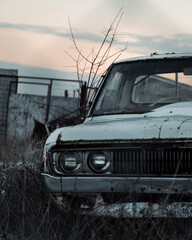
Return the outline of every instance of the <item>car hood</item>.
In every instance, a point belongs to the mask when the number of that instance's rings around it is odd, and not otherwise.
[[[143,114],[135,114],[113,115],[100,116],[89,118],[82,124],[71,127],[67,127],[58,129],[48,138],[47,143],[52,143],[56,141],[67,142],[87,142],[94,141],[92,142],[109,141],[132,140],[155,139],[171,139],[192,138],[192,102],[186,102],[184,103],[180,103],[172,104],[162,107],[156,109],[151,112]]]

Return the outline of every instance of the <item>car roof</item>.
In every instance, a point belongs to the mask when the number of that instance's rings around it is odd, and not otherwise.
[[[116,62],[115,63],[115,64],[118,63],[133,62],[138,61],[155,60],[165,59],[182,58],[192,58],[192,53],[163,53],[165,54],[152,53],[151,55],[147,56],[138,57],[134,58],[131,58],[120,60]]]

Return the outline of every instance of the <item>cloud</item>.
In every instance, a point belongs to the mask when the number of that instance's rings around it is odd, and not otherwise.
[[[186,52],[192,52],[192,43],[191,38],[192,40],[192,34],[177,34],[170,36],[164,37],[166,36],[145,36],[134,34],[128,33],[130,34],[124,34],[124,38],[125,40],[127,35],[127,39],[132,38],[136,40],[134,41],[127,42],[128,50],[134,49],[136,48],[141,50],[141,52],[147,54],[151,52],[156,52],[156,51],[161,53],[168,52],[179,52],[177,53]]]
[[[192,34],[177,34],[170,36],[153,35],[145,36],[139,34],[127,33],[123,33],[116,39],[115,44],[121,46],[125,46],[127,43],[128,51],[133,52],[137,48],[137,53],[148,54],[152,52],[188,52],[192,51]],[[71,38],[71,34],[69,30],[64,30],[66,29],[43,26],[35,25],[20,24],[6,23],[0,23],[0,29],[13,29],[25,31],[29,31],[37,33],[45,34],[49,34],[65,38]],[[76,40],[88,40],[97,43],[101,43],[103,39],[103,36],[98,34],[93,34],[89,32],[84,32],[77,30],[79,29],[74,29],[74,36]]]
[[[49,34],[61,37],[67,38],[71,38],[71,34],[70,31],[65,31],[65,29],[59,28],[50,27],[44,26],[34,25],[22,24],[4,23],[0,23],[0,29],[13,29],[25,31],[31,31],[37,33],[45,34]],[[93,34],[79,31],[77,31],[75,29],[74,34],[75,39],[84,40],[88,40],[96,42],[101,42],[103,38],[102,39],[102,35]]]

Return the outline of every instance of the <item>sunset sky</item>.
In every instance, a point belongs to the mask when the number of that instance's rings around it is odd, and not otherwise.
[[[75,71],[72,67],[74,64],[71,59],[64,50],[73,55],[74,51],[70,37],[68,18],[70,18],[75,37],[80,48],[83,52],[88,53],[93,48],[97,48],[103,37],[102,33],[103,29],[107,28],[115,17],[119,10],[123,7],[123,16],[118,29],[120,39],[114,47],[115,51],[121,48],[127,43],[127,49],[120,58],[126,58],[138,56],[148,55],[153,52],[163,53],[166,52],[190,52],[192,48],[192,0],[69,0],[0,0],[1,11],[0,16],[0,68],[17,67],[21,69],[24,67],[43,68],[65,72],[67,76],[73,76],[69,74]]]

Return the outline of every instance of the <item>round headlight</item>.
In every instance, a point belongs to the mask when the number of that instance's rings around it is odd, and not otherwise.
[[[106,171],[110,164],[110,160],[107,157],[103,152],[93,152],[89,155],[88,162],[89,166],[91,169],[92,170],[96,172],[101,173]]]
[[[80,160],[80,159],[77,153],[71,152],[65,152],[63,153],[62,153],[59,159],[59,164],[62,170],[69,173],[72,173],[79,169],[81,165]]]

